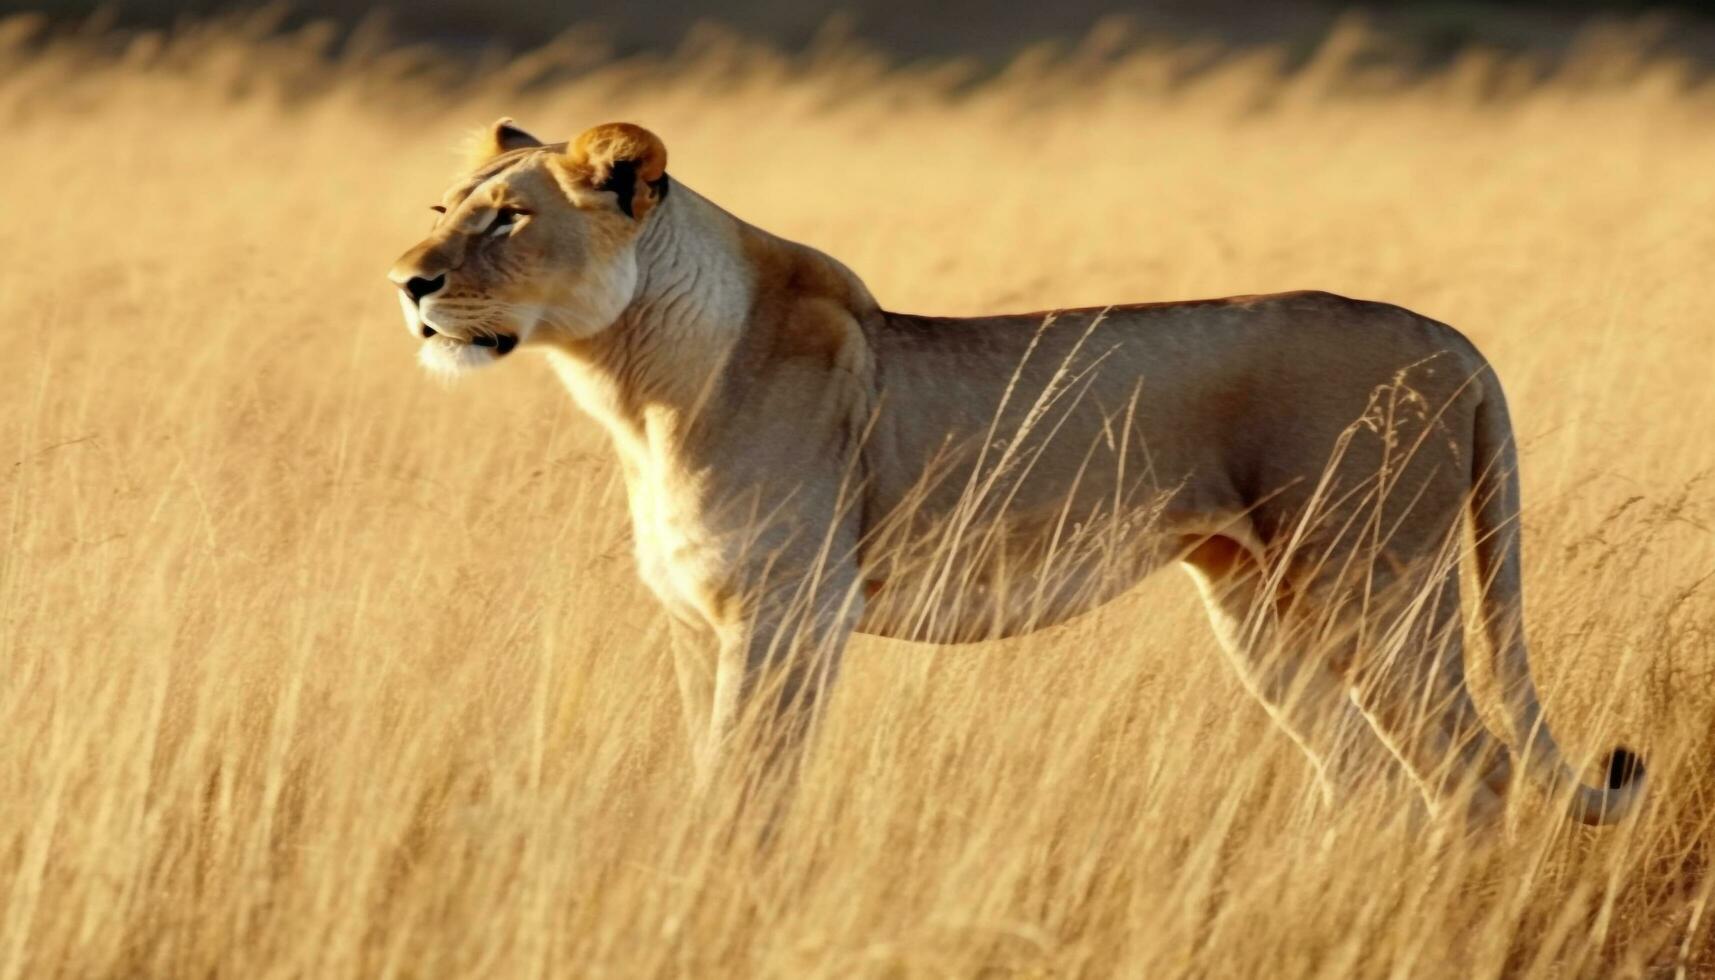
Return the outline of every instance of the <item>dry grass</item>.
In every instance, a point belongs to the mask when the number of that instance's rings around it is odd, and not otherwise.
[[[204,29],[98,56],[98,42],[0,50],[3,377],[0,393],[0,977],[679,976],[1562,976],[1715,975],[1705,870],[1715,814],[1715,653],[1712,332],[1706,281],[1715,246],[1715,92],[1603,49],[1534,87],[1519,65],[1474,56],[1410,85],[1352,62],[1349,31],[1300,74],[1281,80],[1264,52],[1177,84],[1193,50],[1019,66],[965,90],[934,70],[884,72],[862,57],[828,51],[805,64],[711,42],[680,63],[623,63],[543,82],[518,63],[459,81],[423,77],[418,54],[373,46],[330,60],[304,41]],[[1395,301],[1461,326],[1507,379],[1525,450],[1527,574],[1536,670],[1562,741],[1582,753],[1622,740],[1647,752],[1655,792],[1642,817],[1616,830],[1570,829],[1526,806],[1492,848],[1411,835],[1386,794],[1333,814],[1319,808],[1307,767],[1229,676],[1187,583],[1173,572],[1086,620],[1021,641],[950,650],[859,641],[777,847],[763,858],[727,853],[719,822],[692,805],[662,620],[631,573],[621,488],[605,446],[540,364],[525,359],[446,391],[421,376],[381,272],[424,229],[463,130],[503,114],[561,134],[607,118],[638,119],[667,137],[678,177],[752,221],[843,257],[891,308],[954,313],[1316,287]]]

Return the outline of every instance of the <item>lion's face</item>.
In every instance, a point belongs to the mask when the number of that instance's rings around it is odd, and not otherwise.
[[[665,190],[665,152],[658,139],[635,127],[612,124],[591,130],[570,145],[546,146],[503,120],[495,128],[481,166],[449,189],[436,209],[441,213],[428,237],[402,255],[388,275],[398,287],[408,330],[423,339],[420,362],[438,373],[455,374],[491,363],[520,347],[588,338],[614,324],[632,299],[638,279],[634,246],[647,215]]]

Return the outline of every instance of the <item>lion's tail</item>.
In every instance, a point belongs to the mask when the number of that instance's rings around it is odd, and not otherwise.
[[[1619,746],[1607,756],[1604,787],[1585,786],[1564,759],[1543,720],[1541,704],[1529,669],[1527,649],[1522,630],[1522,576],[1518,519],[1520,499],[1516,449],[1505,398],[1492,376],[1484,379],[1484,392],[1476,413],[1473,461],[1475,496],[1471,506],[1481,590],[1480,616],[1498,681],[1506,698],[1507,742],[1517,751],[1525,772],[1558,792],[1570,786],[1569,815],[1585,824],[1605,824],[1620,821],[1640,803],[1645,791],[1645,768],[1638,754]]]

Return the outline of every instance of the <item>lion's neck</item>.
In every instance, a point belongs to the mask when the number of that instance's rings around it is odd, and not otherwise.
[[[683,429],[713,392],[723,366],[743,337],[754,285],[739,245],[739,221],[676,182],[637,241],[638,281],[634,299],[614,324],[597,336],[551,354],[554,366],[580,404],[609,428],[617,438],[657,440],[664,430]]]

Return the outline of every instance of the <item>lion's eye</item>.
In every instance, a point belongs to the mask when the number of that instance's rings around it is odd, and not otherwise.
[[[445,214],[447,210],[445,206],[439,205],[431,205],[431,210],[441,214]]]
[[[485,234],[493,236],[508,232],[519,220],[530,213],[521,209],[504,207],[497,210],[494,219]]]

